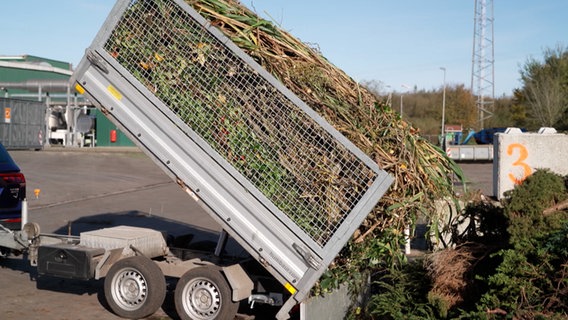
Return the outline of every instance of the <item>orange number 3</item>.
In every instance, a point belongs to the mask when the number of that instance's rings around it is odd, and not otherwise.
[[[519,150],[519,156],[512,166],[518,166],[522,168],[523,174],[521,178],[517,178],[514,174],[510,173],[508,174],[509,178],[513,183],[518,184],[525,180],[528,176],[532,174],[532,169],[529,165],[524,162],[528,157],[528,152],[525,146],[521,144],[517,143],[513,143],[508,146],[507,151],[508,156],[512,156],[514,152],[514,148]]]

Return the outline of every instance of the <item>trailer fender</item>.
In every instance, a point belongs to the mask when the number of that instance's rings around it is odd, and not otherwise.
[[[111,267],[118,261],[128,256],[123,256],[122,252],[122,248],[117,248],[119,249],[105,250],[105,252],[98,262],[95,269],[95,279],[98,280],[106,276]]]
[[[232,290],[232,299],[235,303],[248,297],[251,295],[254,285],[251,279],[239,264],[235,264],[230,266],[221,268]]]

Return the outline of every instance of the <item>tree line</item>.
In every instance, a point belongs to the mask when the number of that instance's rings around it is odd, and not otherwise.
[[[514,90],[510,96],[495,97],[491,111],[492,115],[483,121],[483,128],[502,127],[514,127],[525,128],[530,131],[535,131],[542,127],[553,127],[559,131],[568,130],[568,49],[560,45],[554,48],[550,48],[543,50],[543,59],[529,58],[520,68],[521,87]],[[443,87],[430,90],[419,90],[415,88],[407,93],[385,93],[382,83],[378,81],[366,81],[362,84],[380,97],[394,109],[401,113],[401,117],[418,129],[425,136],[438,136],[441,131]],[[472,94],[471,89],[462,84],[446,86],[445,124],[461,125],[465,131],[471,129],[477,131],[481,129],[476,103],[476,97]]]

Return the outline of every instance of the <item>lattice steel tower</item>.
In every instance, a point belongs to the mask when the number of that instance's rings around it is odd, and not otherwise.
[[[480,129],[484,129],[484,120],[492,116],[494,107],[494,33],[493,0],[475,0],[474,35],[472,62],[472,67],[471,90],[476,98],[476,105],[478,112]]]

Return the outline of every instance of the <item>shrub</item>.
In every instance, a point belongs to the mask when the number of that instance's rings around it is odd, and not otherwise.
[[[475,319],[568,319],[568,224],[568,177],[563,177],[546,170],[539,170],[507,194],[501,206],[492,206],[485,202],[473,202],[462,213],[473,222],[467,231],[454,238],[458,246],[429,255],[424,265],[414,263],[392,271],[377,282],[380,290],[371,300],[366,310],[369,319],[426,319],[430,318]]]

